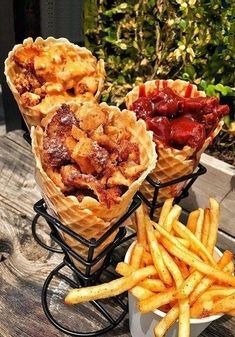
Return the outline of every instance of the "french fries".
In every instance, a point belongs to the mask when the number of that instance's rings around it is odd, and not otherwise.
[[[65,303],[72,304],[115,296],[127,290],[138,300],[138,307],[141,313],[147,313],[158,309],[166,312],[165,316],[159,321],[154,330],[155,337],[163,337],[171,326],[178,321],[179,337],[190,337],[190,318],[199,318],[224,313],[235,317],[235,284],[233,254],[226,250],[220,258],[213,256],[216,242],[219,219],[219,205],[214,199],[210,198],[210,208],[196,210],[189,215],[186,227],[178,220],[181,213],[181,207],[173,204],[173,199],[168,199],[164,204],[159,219],[159,223],[151,221],[142,206],[136,213],[137,231],[137,241],[133,247],[128,263],[120,262],[115,269],[122,277],[106,284],[71,290],[65,298]]]
[[[130,264],[134,269],[137,269],[141,267],[142,256],[143,256],[144,251],[144,247],[142,243],[137,242],[134,247],[133,250],[131,257]]]
[[[210,253],[211,252],[213,255],[214,248],[217,240],[217,236],[219,220],[219,205],[217,201],[215,199],[211,198],[209,199],[210,205],[210,226],[209,230],[208,237],[207,247]]]
[[[174,199],[172,198],[168,199],[167,199],[164,204],[161,211],[158,223],[161,226],[163,226],[168,215],[172,208],[173,203]]]
[[[76,304],[84,302],[116,296],[132,288],[140,282],[150,276],[155,274],[155,269],[151,266],[146,267],[133,272],[130,276],[123,277],[101,285],[94,286],[75,289],[71,290],[65,299],[65,304]]]
[[[161,293],[154,295],[151,297],[140,301],[138,306],[141,313],[145,313],[150,312],[157,309],[162,306],[166,304],[168,304],[175,299],[175,296],[176,292],[175,288],[171,288]]]
[[[178,219],[181,213],[182,209],[180,206],[176,205],[174,205],[172,209],[170,211],[165,220],[163,224],[163,226],[166,230],[170,232],[172,228],[173,222]]]
[[[152,226],[149,221],[146,225],[147,233],[147,238],[149,246],[153,261],[155,267],[159,274],[160,279],[167,285],[172,285],[172,279],[170,274],[164,262],[160,251],[159,244],[153,232],[153,230]]]
[[[207,247],[208,238],[209,234],[210,226],[210,209],[208,208],[206,208],[204,212],[204,217],[203,228],[201,241],[203,245],[203,246]]]

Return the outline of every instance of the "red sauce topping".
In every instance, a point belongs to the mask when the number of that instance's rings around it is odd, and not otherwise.
[[[131,105],[131,110],[135,111],[138,119],[141,118],[145,120],[149,130],[154,131],[154,140],[159,140],[166,145],[174,148],[181,149],[186,145],[199,150],[202,146],[205,140],[217,126],[220,119],[225,115],[229,113],[229,107],[226,105],[220,105],[218,97],[190,97],[193,87],[190,83],[185,91],[185,97],[180,96],[170,88],[167,87],[167,81],[163,81],[163,89],[159,90],[159,81],[156,81],[156,88],[146,96],[145,91],[141,85],[140,90],[141,96]]]
[[[185,92],[185,97],[190,97],[192,92],[193,87],[192,84],[188,84],[188,85]]]
[[[145,85],[143,84],[139,86],[139,97],[145,97],[146,96]]]

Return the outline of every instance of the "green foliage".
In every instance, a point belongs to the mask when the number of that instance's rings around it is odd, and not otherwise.
[[[210,93],[225,95],[232,92],[229,86],[234,86],[235,80],[235,1],[223,0],[135,0],[122,1],[118,0],[113,1],[105,0],[85,0],[84,4],[85,22],[84,26],[86,46],[93,51],[96,56],[104,59],[106,64],[107,78],[106,86],[103,95],[103,99],[119,105],[126,93],[132,88],[133,84],[153,78],[180,78],[193,81],[198,83]]]

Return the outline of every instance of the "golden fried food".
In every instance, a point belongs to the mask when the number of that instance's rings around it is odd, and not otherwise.
[[[48,115],[47,120],[43,143],[43,153],[42,155],[44,168],[55,184],[65,192],[70,192],[82,201],[83,190],[85,196],[89,191],[89,195],[110,207],[114,204],[119,202],[121,196],[128,188],[134,180],[138,178],[143,171],[143,167],[140,163],[140,154],[139,145],[127,139],[128,132],[121,132],[109,115],[107,109],[95,103],[88,103],[81,105],[75,112],[70,105],[63,104],[52,117]],[[114,136],[111,140],[105,132],[111,129]]]
[[[33,125],[39,125],[51,107],[72,100],[78,103],[86,101],[95,101],[99,98],[105,75],[104,64],[103,60],[97,60],[90,51],[83,47],[80,47],[63,38],[57,39],[50,37],[45,40],[40,37],[34,41],[32,38],[25,39],[22,44],[15,46],[8,56],[5,62],[5,71],[7,82],[16,100],[20,110],[29,128]]]

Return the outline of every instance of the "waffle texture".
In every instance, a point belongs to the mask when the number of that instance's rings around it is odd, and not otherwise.
[[[182,150],[167,147],[159,141],[156,142],[157,146],[156,147],[158,158],[155,168],[150,175],[153,180],[163,183],[179,178],[192,173],[199,163],[201,155],[219,132],[222,128],[223,122],[221,121],[213,132],[205,141],[201,149],[198,151],[188,146],[184,146]],[[188,87],[190,84],[190,95],[187,94],[187,97],[197,97],[201,96],[205,98],[206,94],[202,91],[198,91],[196,86],[182,80],[155,80],[151,81],[148,81],[144,84],[146,96],[158,87],[159,90],[168,87],[174,90],[179,95],[185,97],[188,92]],[[158,196],[158,202],[164,201],[169,198],[178,196],[188,181],[183,182],[160,189]],[[132,103],[139,98],[139,86],[136,86],[132,91],[127,94],[125,101],[128,109],[130,109]],[[148,200],[152,201],[154,189],[146,180],[141,187],[141,191]]]
[[[61,103],[65,103],[67,101],[74,101],[78,103],[83,102],[87,100],[95,100],[94,101],[98,100],[102,89],[105,76],[104,61],[102,60],[97,61],[96,66],[96,70],[94,75],[98,82],[97,89],[95,95],[81,95],[72,97],[61,95],[50,95],[46,97],[46,102],[44,99],[40,104],[30,107],[26,107],[22,105],[21,96],[14,85],[14,81],[16,77],[16,72],[14,64],[13,57],[14,53],[23,46],[31,45],[32,44],[40,46],[46,46],[55,45],[62,46],[66,45],[70,49],[74,51],[79,55],[81,55],[84,57],[88,56],[92,56],[92,54],[89,50],[84,47],[80,47],[70,42],[65,38],[56,39],[52,37],[45,38],[37,37],[34,42],[32,38],[25,39],[22,44],[15,45],[13,49],[9,53],[7,58],[5,61],[5,74],[8,85],[13,94],[23,118],[25,122],[29,129],[29,131],[31,126],[40,125],[41,121],[45,116],[52,106],[56,106]]]
[[[75,196],[65,196],[61,191],[48,176],[44,170],[42,164],[43,134],[44,132],[42,126],[32,127],[31,133],[32,141],[32,147],[36,162],[36,167],[35,174],[36,180],[42,192],[43,197],[51,214],[56,217],[65,225],[86,239],[94,238],[97,240],[125,213],[130,205],[134,195],[138,190],[148,174],[153,170],[156,160],[155,144],[152,140],[152,132],[147,131],[145,123],[141,120],[137,121],[134,113],[127,110],[121,111],[118,108],[109,106],[101,102],[100,107],[107,109],[109,114],[115,122],[115,126],[128,130],[131,134],[131,140],[139,145],[140,153],[140,164],[143,165],[144,169],[139,178],[132,183],[129,188],[121,197],[119,203],[114,205],[110,208],[91,197],[84,197],[80,203]],[[64,238],[67,244],[80,254],[87,257],[87,250],[80,244],[72,238],[67,235]],[[112,236],[107,239],[100,247],[94,251],[96,255],[103,250],[106,245],[113,241],[116,231]],[[53,107],[46,118],[48,122],[59,107]],[[79,105],[73,102],[69,105],[74,112],[79,109]],[[44,126],[46,121],[43,121]]]

